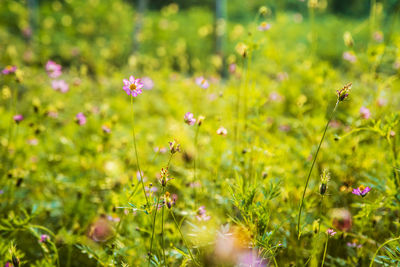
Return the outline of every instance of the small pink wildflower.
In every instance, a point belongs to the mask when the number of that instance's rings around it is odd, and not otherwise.
[[[355,53],[351,51],[347,51],[343,53],[343,59],[351,63],[355,63],[357,60],[357,58],[355,54],[353,54]]]
[[[221,127],[217,129],[216,133],[219,135],[226,136],[228,132],[227,129],[221,126]]]
[[[206,210],[204,206],[203,206],[199,207],[199,208],[197,212],[196,219],[199,221],[207,221],[211,219],[211,216],[209,216],[206,214]]]
[[[327,232],[328,236],[332,237],[337,233],[332,229],[328,229]]]
[[[17,123],[21,122],[24,118],[23,115],[19,114],[18,114],[14,116],[13,115],[13,120]]]
[[[2,74],[7,75],[12,73],[16,73],[14,72],[18,69],[17,68],[16,66],[11,66],[10,65],[6,66],[2,71]]]
[[[123,82],[124,83],[123,90],[128,94],[126,95],[131,95],[132,97],[136,97],[143,92],[141,88],[145,85],[142,84],[140,79],[136,79],[132,76],[130,76],[129,79],[124,79]]]
[[[258,30],[261,31],[266,31],[270,29],[271,27],[271,25],[270,24],[266,22],[262,22],[258,27]]]
[[[233,74],[236,72],[236,67],[237,67],[235,63],[231,63],[229,66],[229,71],[232,75]]]
[[[371,188],[367,186],[368,187],[365,187],[362,185],[360,186],[352,191],[353,194],[358,195],[362,197],[365,197],[368,193],[369,191],[370,193]]]
[[[64,93],[68,92],[69,88],[69,85],[63,80],[53,80],[51,84],[52,84],[52,88],[56,91],[61,91],[59,92]]]
[[[193,113],[189,112],[187,112],[184,117],[184,122],[189,125],[193,125],[195,124],[196,120],[193,115]]]
[[[384,40],[384,36],[382,32],[380,31],[376,31],[373,33],[373,37],[376,42],[380,43]]]
[[[50,240],[50,237],[48,235],[44,234],[40,236],[40,238],[39,242],[41,243],[45,243]]]
[[[49,60],[46,64],[45,68],[46,68],[47,73],[50,78],[55,78],[59,77],[62,73],[61,68],[62,70],[62,66],[58,64],[51,60]]]
[[[111,129],[108,125],[104,124],[106,125],[102,125],[102,127],[101,127],[103,131],[103,132],[108,134],[111,133]]]
[[[364,107],[361,107],[359,111],[360,115],[363,119],[369,119],[371,115],[370,110],[367,108],[363,106]]]
[[[199,85],[201,88],[206,89],[209,87],[209,82],[202,76],[195,79],[197,80],[195,81],[197,85]]]
[[[81,112],[76,115],[76,120],[78,124],[82,126],[82,125],[86,124],[86,122],[87,120],[85,115]]]

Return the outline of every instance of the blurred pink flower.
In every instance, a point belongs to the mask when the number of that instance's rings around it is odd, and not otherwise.
[[[361,186],[357,187],[359,188],[353,189],[352,193],[356,195],[358,195],[362,197],[365,197],[368,193],[369,191],[370,193],[371,188],[367,186],[368,187]]]
[[[361,107],[359,111],[360,115],[363,119],[369,119],[371,115],[370,110],[367,108],[363,106],[364,107]]]
[[[45,243],[50,240],[50,237],[48,235],[44,234],[43,233],[40,237],[39,243],[40,242],[41,243]]]
[[[14,116],[13,115],[13,120],[17,123],[21,122],[24,118],[23,115],[19,114],[18,114]]]
[[[328,236],[332,237],[337,233],[332,229],[328,229],[327,232]]]
[[[59,77],[62,73],[61,68],[62,70],[62,66],[58,64],[51,60],[49,60],[46,64],[46,66],[45,66],[48,76],[52,78],[56,78]]]
[[[131,97],[136,97],[143,92],[141,88],[145,85],[142,84],[140,79],[135,79],[132,75],[131,77],[130,75],[129,80],[125,79],[123,81],[124,84],[123,89],[127,94],[133,96]]]
[[[219,135],[226,136],[228,132],[227,129],[221,126],[221,127],[217,129],[216,133]]]
[[[149,90],[153,89],[154,85],[154,81],[149,77],[143,77],[141,80],[143,84],[143,89]]]
[[[63,80],[53,80],[51,84],[52,84],[52,88],[56,91],[60,91],[62,93],[66,93],[69,89],[69,85]]]
[[[209,87],[209,84],[207,80],[202,76],[197,78],[196,77],[196,81],[195,79],[196,84],[200,86],[201,88],[206,89]]]
[[[76,120],[79,125],[83,125],[87,123],[86,122],[87,120],[85,115],[81,112],[76,115]]]
[[[270,29],[271,27],[271,25],[270,24],[266,22],[262,22],[258,27],[257,29],[260,31],[266,31]]]
[[[355,54],[353,54],[355,53],[351,51],[347,51],[343,53],[343,59],[351,63],[355,63],[357,60],[357,58]]]
[[[204,206],[203,206],[199,207],[199,208],[197,212],[196,219],[199,221],[207,221],[211,219],[211,216],[209,216],[205,213],[207,213],[206,210]]]
[[[184,116],[184,122],[189,125],[194,125],[196,121],[196,120],[193,115],[193,113],[189,112],[187,112]]]
[[[6,66],[2,71],[2,74],[7,75],[7,74],[16,73],[14,72],[18,69],[17,68],[16,66],[11,66],[10,65]]]

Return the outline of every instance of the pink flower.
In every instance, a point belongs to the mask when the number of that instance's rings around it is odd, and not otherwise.
[[[206,89],[209,87],[209,84],[207,80],[202,76],[197,78],[196,77],[196,81],[195,79],[196,84],[200,86],[201,88]]]
[[[236,72],[236,64],[235,63],[231,63],[229,66],[229,71],[232,75],[233,74]]]
[[[21,122],[24,118],[23,115],[19,114],[18,114],[14,116],[13,115],[13,120],[17,123]]]
[[[189,125],[194,125],[196,121],[196,120],[191,112],[187,112],[184,117],[184,122]]]
[[[258,30],[261,31],[266,31],[270,29],[271,27],[271,25],[270,24],[266,22],[262,22],[258,27]]]
[[[362,185],[360,186],[352,191],[353,194],[358,195],[362,197],[365,197],[371,189],[367,186],[368,187],[365,187]]]
[[[351,63],[355,63],[357,60],[357,58],[355,54],[351,51],[347,51],[343,53],[343,59]]]
[[[152,79],[149,77],[143,77],[141,81],[142,81],[143,85],[143,89],[150,90],[154,87],[154,83]]]
[[[76,115],[76,120],[78,124],[82,126],[82,125],[86,124],[86,122],[87,120],[85,115],[81,112]]]
[[[42,243],[47,243],[45,242],[49,241],[50,237],[48,235],[44,234],[40,236],[40,238],[39,242]]]
[[[221,126],[221,127],[217,129],[216,133],[219,135],[226,136],[228,132],[227,133],[227,129]]]
[[[337,233],[332,229],[328,229],[327,232],[328,236],[332,237]]]
[[[143,92],[141,88],[144,86],[141,82],[140,79],[135,79],[132,75],[131,77],[130,75],[129,80],[125,79],[123,81],[124,84],[123,89],[127,94],[133,96],[131,97],[136,97]]]
[[[56,78],[60,76],[62,73],[61,68],[62,70],[62,66],[58,64],[53,61],[49,60],[46,64],[46,66],[45,66],[48,76],[52,78]]]
[[[9,65],[5,67],[2,71],[3,74],[6,75],[13,73],[16,73],[14,72],[18,69],[17,68],[16,66],[11,66]]]
[[[363,119],[368,119],[370,118],[371,114],[369,109],[365,107],[361,107],[359,111],[360,115]]]
[[[382,32],[380,31],[376,31],[373,33],[373,37],[375,41],[379,42],[379,43],[383,41],[384,37]]]
[[[63,80],[53,80],[51,84],[52,84],[52,88],[56,91],[60,91],[62,93],[66,93],[69,89],[69,85]]]
[[[206,214],[206,210],[204,206],[202,206],[198,209],[196,217],[198,221],[207,221],[211,219],[211,216],[209,216]]]
[[[107,125],[102,125],[102,128],[103,132],[109,134],[111,131],[110,127]]]

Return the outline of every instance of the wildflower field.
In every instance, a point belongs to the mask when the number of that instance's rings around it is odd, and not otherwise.
[[[0,0],[0,266],[225,266],[400,266],[400,2],[396,0],[281,0],[203,0],[171,1],[149,0]]]

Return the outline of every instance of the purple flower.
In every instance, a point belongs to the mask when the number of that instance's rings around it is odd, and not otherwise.
[[[258,30],[261,31],[266,31],[270,29],[271,27],[271,25],[270,24],[266,22],[262,22],[258,27]]]
[[[358,195],[362,197],[365,197],[371,189],[371,188],[367,186],[368,187],[365,187],[362,185],[360,186],[352,191],[353,194]]]
[[[87,120],[85,115],[81,112],[76,115],[76,120],[78,124],[82,126],[82,125],[86,124],[86,122]]]
[[[49,60],[46,64],[45,68],[49,77],[54,78],[55,78],[59,77],[62,73],[61,68],[62,70],[62,66],[58,64],[53,61]]]
[[[328,229],[327,232],[328,236],[332,237],[337,233],[332,229]]]
[[[233,74],[236,72],[236,64],[235,63],[231,63],[229,66],[229,71],[232,75]]]
[[[11,66],[10,65],[6,66],[2,71],[2,74],[7,75],[12,73],[16,73],[14,72],[18,69],[17,68],[16,66]]]
[[[191,112],[187,112],[184,117],[184,122],[189,125],[194,125],[196,121],[196,120]]]
[[[5,267],[13,267],[13,266],[10,262],[6,262],[4,266]]]
[[[13,120],[17,123],[21,122],[24,118],[23,115],[19,114],[18,114],[14,116],[13,115]]]
[[[143,85],[143,89],[150,90],[154,87],[154,83],[152,79],[149,77],[143,77],[141,81],[142,81]]]
[[[40,238],[39,242],[42,243],[47,243],[45,242],[49,241],[50,237],[48,235],[44,234],[40,236]]]
[[[238,266],[248,266],[261,267],[265,267],[269,264],[268,263],[265,259],[260,258],[254,251],[249,251],[247,252],[241,253],[238,258],[239,263]]]
[[[209,87],[209,84],[207,80],[202,76],[197,78],[196,77],[196,81],[195,79],[196,84],[200,86],[201,88],[206,89]]]
[[[340,90],[336,90],[338,99],[339,102],[340,100],[340,102],[345,100],[349,95],[350,91],[352,87],[352,83],[351,82],[349,83],[344,86]]]
[[[211,219],[211,216],[209,216],[206,214],[206,210],[204,206],[202,206],[198,209],[196,217],[198,221],[207,221]]]
[[[360,115],[363,119],[369,119],[371,115],[371,113],[369,109],[363,106],[364,107],[361,107],[359,111]]]
[[[358,243],[354,240],[353,242],[347,242],[347,244],[345,244],[349,247],[356,248],[360,248],[363,246],[360,244],[356,244]]]
[[[60,91],[62,93],[66,93],[69,89],[69,85],[63,80],[53,80],[52,83],[52,88],[56,91]]]
[[[355,53],[351,51],[347,51],[343,53],[343,59],[351,63],[355,63],[357,60],[357,58],[355,54],[353,54]]]
[[[129,80],[125,79],[123,81],[124,84],[123,89],[128,95],[132,95],[132,97],[135,97],[142,93],[142,89],[140,89],[144,86],[141,82],[140,79],[135,79],[132,75],[131,77],[130,75]]]

